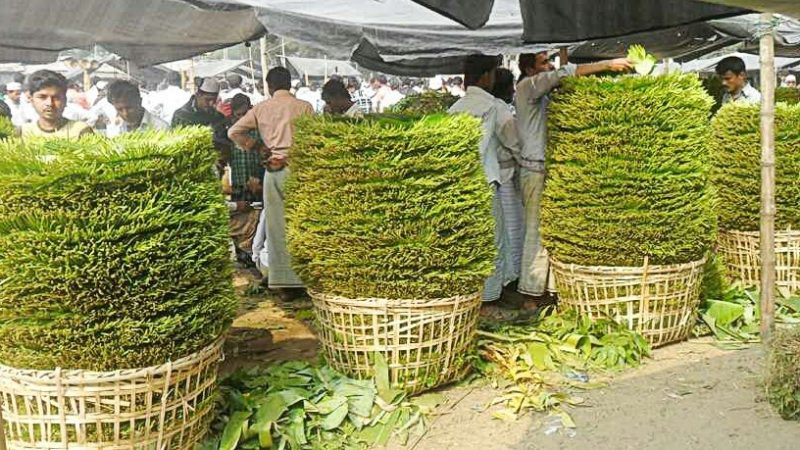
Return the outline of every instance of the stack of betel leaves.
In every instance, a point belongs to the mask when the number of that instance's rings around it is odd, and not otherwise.
[[[717,209],[720,229],[730,231],[758,231],[760,226],[760,168],[761,154],[760,131],[760,106],[732,103],[723,107],[712,120],[713,136],[711,158],[711,179],[718,196]],[[775,125],[776,133],[775,144],[776,166],[775,192],[776,202],[776,229],[800,228],[800,129],[800,105],[777,104],[775,111]]]
[[[433,91],[427,91],[417,94],[412,94],[407,96],[391,108],[391,112],[409,115],[417,115],[432,114],[445,112],[460,98],[447,92]]]
[[[782,102],[787,104],[792,105],[800,103],[800,89],[793,87],[781,86],[783,87],[777,87],[775,91],[775,99],[776,103]]]
[[[0,140],[5,139],[11,137],[15,134],[15,128],[9,118],[0,115]]]
[[[477,119],[440,114],[417,118],[373,117],[361,120],[309,116],[298,121],[291,165],[292,174],[286,189],[287,235],[294,266],[308,287],[322,292],[354,298],[369,297],[396,299],[433,298],[470,294],[479,291],[485,279],[492,271],[495,252],[493,241],[494,222],[491,213],[491,197],[478,152],[481,129]]]
[[[713,101],[704,91],[698,78],[692,75],[668,75],[664,76],[587,77],[566,79],[551,105],[547,187],[545,191],[542,210],[543,242],[553,257],[561,262],[592,266],[641,266],[647,257],[650,264],[679,264],[702,259],[714,238],[716,224],[707,177],[709,126],[709,112]]]
[[[92,135],[77,142],[57,141],[0,143],[0,351],[0,362],[14,367],[47,370],[57,368],[104,370],[145,367],[186,356],[216,341],[231,323],[235,307],[228,250],[228,214],[211,169],[216,158],[209,133],[196,127],[174,132],[128,135],[112,140]]]

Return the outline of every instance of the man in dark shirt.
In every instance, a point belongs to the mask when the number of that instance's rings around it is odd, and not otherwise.
[[[220,89],[218,82],[212,78],[205,78],[196,92],[186,104],[177,110],[176,110],[172,119],[172,127],[196,125],[201,125],[214,127],[224,121],[225,117],[215,109]]]

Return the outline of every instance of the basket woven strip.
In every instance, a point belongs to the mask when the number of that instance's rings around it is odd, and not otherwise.
[[[551,261],[559,296],[560,307],[576,309],[580,313],[594,319],[610,318],[640,333],[654,346],[658,346],[686,339],[694,325],[699,301],[699,293],[705,259],[678,265],[649,265],[647,259],[642,267],[616,267],[582,266]]]
[[[110,372],[97,372],[74,370],[34,371],[0,365],[0,396],[7,449],[104,449],[108,450],[139,449],[193,449],[206,433],[212,412],[218,365],[222,355],[221,340],[194,354],[159,366]]]
[[[390,380],[393,386],[413,393],[422,391],[454,380],[463,374],[465,356],[472,342],[477,325],[481,302],[479,293],[448,298],[419,300],[363,299],[352,299],[315,292],[311,292],[320,329],[320,339],[329,362],[337,370],[358,378],[367,378],[373,375],[373,357],[375,353],[383,353],[389,365]]]
[[[761,275],[760,239],[759,232],[724,231],[719,233],[718,252],[723,258],[729,277],[740,280],[744,287],[760,287],[760,273]],[[775,232],[776,286],[790,294],[800,292],[800,231],[788,230]]]

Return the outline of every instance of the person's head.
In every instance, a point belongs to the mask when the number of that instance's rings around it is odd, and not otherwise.
[[[136,123],[140,121],[144,112],[141,95],[138,86],[128,81],[122,80],[118,80],[111,83],[108,87],[107,99],[112,105],[121,119],[128,123]]]
[[[499,61],[498,57],[478,54],[467,56],[464,66],[465,77],[464,81],[466,86],[477,86],[488,92],[492,91],[495,81],[496,70],[499,65]]]
[[[527,53],[519,55],[518,64],[521,74],[521,78],[533,76],[543,72],[548,72],[554,70],[555,68],[553,64],[550,60],[546,51],[535,53]]]
[[[344,114],[353,104],[350,93],[341,81],[331,79],[323,86],[321,95],[322,99],[325,103],[325,112],[332,114]]]
[[[15,103],[19,103],[21,95],[22,87],[21,83],[17,82],[10,82],[5,87],[6,97],[10,100]]]
[[[236,74],[229,74],[226,78],[226,80],[228,84],[230,89],[234,89],[241,88],[242,83],[243,79],[240,75]]]
[[[746,66],[743,60],[739,57],[731,56],[723,59],[716,65],[716,73],[720,78],[725,89],[730,93],[736,93],[741,91],[745,86],[747,82],[747,77]]]
[[[464,82],[462,78],[458,76],[454,77],[450,80],[450,85],[454,87],[459,87],[459,88],[463,87]]]
[[[390,83],[389,82],[389,87],[393,90],[399,90],[401,86],[401,84],[400,80],[396,79],[392,79]]]
[[[797,81],[795,75],[790,74],[785,77],[784,81],[784,85],[787,87],[796,87],[797,85]]]
[[[232,97],[230,101],[231,111],[231,115],[234,121],[238,121],[240,119],[250,110],[252,106],[250,98],[246,94],[239,93]]]
[[[381,75],[380,76],[374,77],[371,79],[370,84],[371,88],[376,90],[387,84],[387,79],[385,76]]]
[[[291,88],[291,75],[288,69],[281,67],[273,67],[267,74],[267,83],[270,96],[271,96],[276,92],[282,90],[289,91]]]
[[[515,82],[513,73],[509,70],[505,68],[498,68],[496,72],[496,78],[494,87],[492,93],[495,97],[500,99],[509,104],[513,102],[515,87]]]
[[[179,73],[175,72],[168,72],[167,76],[165,81],[167,86],[173,86],[180,87],[181,85],[181,76]]]
[[[360,88],[360,84],[357,78],[351,77],[352,78],[348,78],[347,86],[347,90],[351,93],[355,92]]]
[[[32,105],[41,119],[54,123],[61,120],[63,111],[66,105],[67,80],[63,75],[49,70],[40,70],[35,72],[28,77],[27,84]]]
[[[202,79],[196,92],[195,101],[196,108],[203,111],[208,111],[214,109],[217,101],[220,89],[219,84],[214,78],[209,77],[209,78]]]

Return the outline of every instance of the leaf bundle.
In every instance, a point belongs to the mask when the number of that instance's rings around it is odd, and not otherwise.
[[[410,115],[426,115],[447,112],[452,105],[460,98],[447,92],[433,91],[427,91],[417,94],[408,95],[390,109],[394,113]]]
[[[767,363],[768,372],[766,386],[767,397],[770,403],[785,420],[800,420],[800,327],[795,327],[782,330],[776,333],[770,344],[770,350]]]
[[[478,153],[481,130],[479,122],[471,117],[440,114],[419,118],[376,117],[359,120],[323,117],[307,117],[297,122],[290,177],[286,190],[287,238],[295,269],[308,287],[325,292],[350,297],[409,298],[433,298],[467,294],[478,291],[493,268],[495,250],[493,242],[494,222],[491,213],[492,194],[486,182]]]
[[[710,176],[718,197],[717,211],[719,218],[719,225],[722,230],[757,231],[760,225],[760,169],[761,153],[760,130],[760,106],[732,103],[723,107],[712,121],[713,132]],[[800,105],[777,104],[775,112],[775,154],[776,162],[775,166],[776,229],[796,228],[800,226],[800,131]]]
[[[782,86],[776,88],[775,93],[775,99],[776,103],[781,102],[786,103],[790,105],[794,105],[800,103],[800,89],[794,87],[790,87]]]
[[[228,214],[210,168],[215,158],[209,134],[198,127],[174,132],[131,134],[112,140],[92,135],[77,142],[59,141],[8,142],[0,144],[0,362],[17,367],[46,370],[56,368],[106,370],[151,366],[185,356],[215,341],[230,324],[235,307],[228,253]]]
[[[713,240],[716,225],[707,178],[710,97],[705,94],[697,77],[689,75],[567,79],[551,104],[548,176],[542,207],[543,244],[558,261],[586,265],[615,266],[640,266],[648,256],[650,264],[675,264],[701,259]]]

